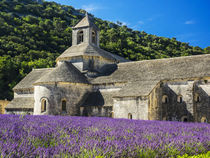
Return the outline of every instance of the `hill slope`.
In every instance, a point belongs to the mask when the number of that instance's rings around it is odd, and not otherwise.
[[[53,2],[47,2],[39,0],[1,0],[0,3],[0,78],[0,99],[12,99],[13,94],[12,89],[26,74],[30,72],[32,68],[49,67],[54,66],[56,57],[66,49],[71,46],[71,27],[78,23],[84,16],[84,10],[77,10],[70,6],[61,5]],[[136,31],[121,25],[120,21],[116,24],[111,22],[95,18],[95,23],[101,29],[100,38],[100,47],[106,50],[124,57],[131,60],[137,60],[163,58],[179,56],[193,55],[206,53],[210,53],[210,47],[205,48],[204,50],[199,47],[193,47],[186,43],[180,42],[173,38],[171,39],[148,34],[143,31]]]

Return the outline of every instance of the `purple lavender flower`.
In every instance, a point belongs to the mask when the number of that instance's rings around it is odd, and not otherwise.
[[[47,116],[24,116],[24,117],[16,115],[0,115],[0,155],[3,157],[79,157],[94,157],[98,156],[111,157],[173,157],[186,154],[191,155],[205,153],[210,150],[210,124],[200,123],[187,123],[152,121],[131,120],[123,119],[100,118],[94,117],[81,117]]]

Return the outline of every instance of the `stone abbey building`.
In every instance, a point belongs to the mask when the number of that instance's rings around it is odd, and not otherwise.
[[[72,36],[72,46],[65,51],[56,60],[56,68],[33,69],[27,76],[14,87],[14,99],[10,102],[6,108],[6,113],[11,114],[56,115],[87,116],[95,116],[149,120],[195,121],[196,122],[210,122],[210,55],[202,55],[162,59],[131,62],[123,58],[100,49],[99,44],[99,30],[87,14],[73,29]]]

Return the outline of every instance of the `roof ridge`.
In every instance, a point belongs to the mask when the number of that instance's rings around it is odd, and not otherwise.
[[[210,56],[210,54],[202,54],[200,55],[193,55],[187,56],[173,57],[168,58],[154,59],[149,59],[137,61],[123,62],[118,64],[118,66],[125,64],[132,64],[136,63],[149,62],[162,61],[166,60],[164,61],[168,60],[168,61],[182,59],[190,58],[188,59],[192,58],[196,58],[204,56]]]
[[[49,69],[47,70],[54,69],[56,68],[36,68],[34,69],[33,67],[32,71],[40,70],[44,70],[44,69],[46,70]]]

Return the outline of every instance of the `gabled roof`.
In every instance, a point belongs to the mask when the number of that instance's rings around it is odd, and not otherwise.
[[[116,97],[123,97],[130,96],[134,97],[141,96],[147,96],[155,87],[159,82],[160,81],[138,81],[136,82],[129,82],[118,92],[113,96]]]
[[[44,75],[38,80],[33,84],[36,84],[58,82],[62,82],[79,83],[83,83],[88,84],[88,82],[85,76],[76,68],[69,62],[63,61],[65,62],[62,62],[54,69],[48,73]]]
[[[92,84],[112,83],[123,82],[128,84],[124,87],[119,92],[118,96],[135,96],[148,95],[149,90],[152,90],[152,87],[150,87],[150,82],[153,87],[154,85],[160,81],[164,80],[185,79],[206,77],[210,77],[210,54],[200,55],[181,57],[163,59],[149,60],[140,61],[134,62],[118,63],[118,69],[113,73],[109,76],[104,76],[91,80]]]
[[[72,27],[73,29],[77,28],[86,27],[93,27],[97,29],[97,27],[94,23],[92,19],[91,19],[87,13],[86,14],[86,15],[76,26]]]
[[[210,95],[210,85],[208,84],[204,84],[206,85],[199,85],[199,86],[206,94]]]
[[[13,90],[22,89],[29,89],[33,88],[33,83],[45,74],[51,71],[52,70],[54,69],[52,68],[44,68],[40,69],[34,69],[17,84],[13,89]]]
[[[130,61],[119,56],[106,51],[100,48],[93,44],[83,43],[82,43],[78,45],[74,45],[70,47],[61,54],[56,60],[56,61],[65,60],[69,58],[69,59],[73,57],[80,56],[96,56],[105,58],[109,60],[117,61],[121,62],[125,62]]]

